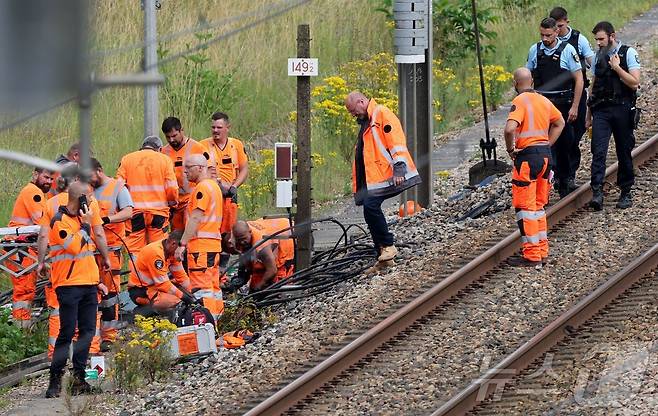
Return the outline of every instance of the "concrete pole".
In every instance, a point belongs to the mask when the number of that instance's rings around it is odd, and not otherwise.
[[[295,218],[295,224],[301,226],[294,232],[297,236],[296,269],[300,270],[309,267],[311,263],[312,245],[312,229],[309,223],[312,217],[311,210],[311,134],[310,111],[310,76],[297,76],[297,172],[296,202],[297,208]],[[310,58],[310,30],[308,24],[298,25],[297,42],[297,57],[302,58]]]
[[[150,75],[157,76],[158,72],[157,63],[157,47],[156,0],[143,0],[144,16],[144,38],[146,44],[144,50],[144,63],[145,73]],[[158,99],[158,86],[154,84],[145,85],[144,94],[144,137],[151,135],[158,135],[159,110]]]

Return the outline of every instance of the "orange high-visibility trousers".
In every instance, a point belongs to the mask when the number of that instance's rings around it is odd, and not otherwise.
[[[35,297],[37,276],[35,270],[19,277],[11,276],[11,280],[13,289],[12,296],[12,317],[16,325],[22,328],[29,328],[31,324],[31,311],[32,303]],[[4,265],[15,273],[34,264],[36,262],[31,258],[20,254],[16,254],[10,257],[10,260],[20,265],[20,267],[8,261]],[[31,248],[27,250],[36,256],[36,252]]]
[[[512,174],[512,205],[516,211],[516,219],[521,234],[523,258],[533,261],[540,261],[548,256],[548,245],[546,215],[543,207],[547,204],[550,190],[549,178],[551,166],[550,150],[548,146],[529,146],[521,151],[515,158]]]
[[[183,205],[182,207],[180,206],[171,209],[171,231],[184,231],[186,222],[186,217],[187,205]]]
[[[126,221],[126,237],[125,241],[129,251],[136,256],[143,247],[150,243],[164,239],[168,236],[169,222],[169,218],[164,216],[147,212],[140,212],[132,216],[131,220]]]
[[[101,340],[106,341],[115,342],[119,325],[119,294],[121,290],[120,272],[121,272],[123,260],[121,250],[119,249],[110,251],[110,256],[111,270],[108,272],[103,270],[99,263],[100,280],[108,289],[108,294],[101,297],[99,304],[99,312],[101,316],[100,331],[101,329]],[[100,256],[97,256],[97,262],[100,262]]]
[[[237,221],[238,217],[238,204],[232,201],[232,198],[223,198],[222,223],[221,221],[220,232],[223,234],[231,232],[233,227]]]
[[[45,288],[45,296],[47,305],[50,309],[48,335],[48,350],[47,355],[49,360],[51,360],[54,351],[55,343],[59,334],[60,328],[60,324],[59,305],[55,291],[49,283]],[[100,324],[101,320],[101,316],[100,312],[97,312],[96,332],[95,333],[91,343],[89,353],[95,355],[100,353],[101,339]],[[73,339],[73,344],[77,339],[77,329]]]
[[[219,263],[220,253],[198,252],[200,253],[188,253],[187,257],[188,275],[190,279],[192,291],[195,298],[202,300],[203,304],[211,313],[216,320],[223,314],[224,308],[223,298],[219,280]]]

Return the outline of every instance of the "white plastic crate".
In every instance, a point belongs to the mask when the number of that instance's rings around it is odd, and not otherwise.
[[[217,352],[217,348],[215,340],[215,331],[212,324],[206,323],[207,324],[182,327],[177,329],[170,343],[171,352],[175,358],[187,356]]]

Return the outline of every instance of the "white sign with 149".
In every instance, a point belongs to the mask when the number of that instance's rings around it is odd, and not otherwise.
[[[288,76],[318,76],[318,58],[288,58]]]

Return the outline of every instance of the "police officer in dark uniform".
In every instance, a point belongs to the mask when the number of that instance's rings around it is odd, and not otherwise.
[[[549,16],[555,20],[558,28],[558,39],[571,45],[577,51],[582,68],[584,86],[579,103],[578,110],[578,116],[576,120],[573,124],[573,130],[574,136],[572,144],[572,149],[570,153],[570,165],[569,176],[567,186],[570,193],[577,188],[575,181],[576,173],[580,166],[581,159],[580,142],[585,132],[587,90],[589,86],[589,81],[586,75],[587,68],[591,68],[592,60],[595,54],[587,38],[579,31],[570,27],[567,10],[562,7],[556,7],[550,12]]]
[[[601,210],[603,205],[603,183],[605,175],[606,159],[611,133],[614,138],[619,167],[617,175],[617,184],[621,191],[616,207],[623,209],[632,207],[631,189],[634,183],[634,176],[631,152],[635,144],[633,132],[636,113],[635,104],[640,81],[640,65],[637,51],[617,40],[613,25],[605,20],[597,24],[592,31],[599,49],[593,61],[594,73],[590,98],[588,102],[587,126],[592,126],[592,151],[591,184],[593,195],[590,205],[594,210]]]
[[[568,181],[570,170],[570,154],[572,150],[574,137],[573,124],[576,120],[578,115],[578,107],[583,88],[583,77],[581,64],[576,50],[568,43],[558,39],[557,23],[554,18],[546,17],[540,23],[541,42],[533,45],[530,49],[526,66],[532,72],[535,90],[550,100],[559,110],[567,123],[556,143],[551,148],[556,182],[560,198],[569,194]]]

